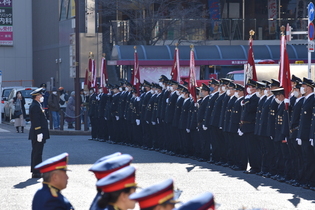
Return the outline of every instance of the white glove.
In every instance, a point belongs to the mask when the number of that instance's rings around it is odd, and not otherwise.
[[[139,125],[140,125],[140,119],[136,119],[136,124]]]
[[[290,100],[287,98],[285,98],[284,101],[284,103],[290,104]]]
[[[42,142],[43,136],[43,134],[41,133],[39,134],[37,134],[37,140],[38,142]]]
[[[202,124],[203,130],[207,130],[208,129],[204,124],[203,126]]]
[[[274,137],[270,136],[270,139],[273,140],[273,138]]]
[[[140,101],[140,97],[137,97],[136,100],[139,101]]]
[[[152,125],[156,125],[156,122],[152,122]]]
[[[244,134],[239,128],[238,131],[237,131],[239,136],[242,136]]]
[[[115,116],[117,121],[119,120],[119,116]]]
[[[199,127],[196,127],[196,129],[199,133]]]
[[[219,127],[220,130],[222,130],[222,127]]]
[[[186,129],[186,132],[189,133],[190,133],[190,129]]]
[[[146,121],[147,124],[149,124],[149,121]]]
[[[166,103],[169,103],[169,98],[167,98],[166,101]]]
[[[157,118],[157,124],[161,123],[159,122],[159,118]]]
[[[107,117],[104,117],[105,120],[107,120]]]
[[[297,138],[296,137],[296,142],[297,140],[298,145],[302,145],[302,143],[301,139]]]
[[[310,141],[312,146],[314,146],[314,142],[313,139],[308,140]]]
[[[195,103],[194,106],[197,108],[199,108],[199,103]]]

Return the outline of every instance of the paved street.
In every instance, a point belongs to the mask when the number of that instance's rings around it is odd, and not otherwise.
[[[137,148],[91,141],[87,140],[88,136],[63,135],[63,136],[52,135],[50,140],[45,145],[43,158],[45,159],[63,152],[69,152],[69,167],[72,171],[68,173],[69,177],[68,188],[62,192],[71,202],[77,210],[89,209],[90,204],[96,192],[95,187],[95,183],[96,179],[92,173],[88,171],[89,167],[99,158],[117,151],[130,154],[134,157],[133,165],[137,167],[136,175],[138,184],[142,187],[170,178],[174,178],[176,188],[183,190],[180,200],[185,201],[194,196],[205,191],[209,191],[214,193],[218,209],[223,210],[248,208],[283,209],[301,209],[305,210],[315,209],[315,192],[298,188],[279,182],[254,175],[248,175],[231,170],[231,169],[199,162],[194,160],[169,156],[153,151],[142,150]],[[30,158],[31,148],[30,141],[27,140],[28,134],[28,130],[25,134],[17,133],[12,125],[0,124],[0,174],[2,190],[0,192],[0,210],[7,210],[11,209],[20,210],[31,209],[31,204],[32,198],[37,189],[41,186],[41,179],[31,179],[30,166]]]

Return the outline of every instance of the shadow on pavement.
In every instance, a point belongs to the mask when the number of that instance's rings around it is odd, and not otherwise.
[[[18,189],[22,189],[27,187],[28,186],[33,185],[38,183],[38,182],[37,180],[41,178],[36,179],[34,178],[30,178],[25,181],[19,183],[13,186],[14,188]]]

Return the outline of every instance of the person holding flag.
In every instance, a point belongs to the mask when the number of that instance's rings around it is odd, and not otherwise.
[[[171,72],[171,79],[178,82],[179,84],[180,80],[180,75],[179,73],[180,69],[179,58],[179,52],[178,47],[177,49],[178,44],[176,44],[174,55],[174,60]]]

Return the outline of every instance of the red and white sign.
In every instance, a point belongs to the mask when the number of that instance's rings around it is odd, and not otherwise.
[[[276,25],[277,13],[277,1],[275,0],[268,0],[268,11],[269,27],[269,34],[275,34],[276,30],[276,27],[277,23]]]

